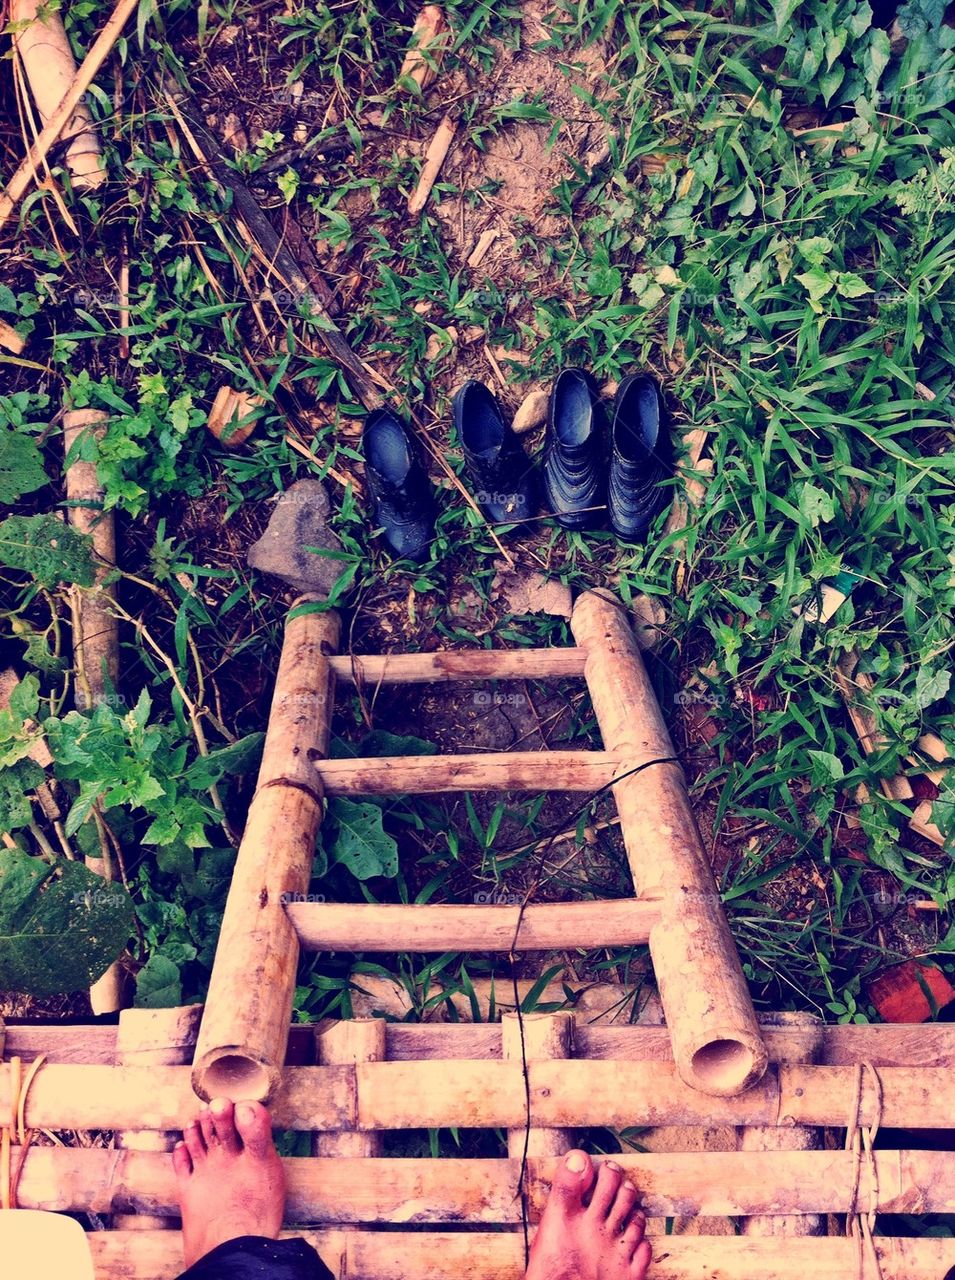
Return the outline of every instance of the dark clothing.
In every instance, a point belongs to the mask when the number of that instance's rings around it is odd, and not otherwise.
[[[243,1236],[223,1243],[202,1257],[180,1276],[178,1280],[335,1280],[329,1268],[323,1263],[314,1249],[303,1238],[275,1240],[257,1236]]]

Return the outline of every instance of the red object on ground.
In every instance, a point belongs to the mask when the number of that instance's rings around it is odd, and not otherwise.
[[[955,998],[955,989],[940,970],[914,961],[908,961],[883,972],[869,986],[869,998],[885,1021],[896,1023],[920,1023],[932,1017],[932,1010],[923,986],[930,991],[937,1007],[942,1008]]]

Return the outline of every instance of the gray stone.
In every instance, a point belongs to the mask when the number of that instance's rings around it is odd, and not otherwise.
[[[308,547],[340,551],[341,543],[329,526],[330,502],[322,482],[305,478],[297,482],[279,496],[267,527],[260,539],[249,547],[247,558],[249,566],[280,580],[298,592],[327,596],[345,567],[342,560],[309,552]]]

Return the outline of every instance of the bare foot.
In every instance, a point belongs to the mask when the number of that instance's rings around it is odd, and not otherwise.
[[[624,1177],[622,1168],[611,1161],[602,1162],[597,1172],[588,1154],[578,1150],[568,1153],[557,1172],[531,1251],[525,1280],[644,1280],[651,1258],[650,1246],[643,1237],[647,1218],[637,1207],[638,1192]]]
[[[233,1102],[218,1098],[200,1112],[198,1120],[187,1126],[172,1155],[182,1216],[184,1257],[187,1268],[224,1241],[247,1235],[277,1238],[282,1225],[285,1200],[285,1174],[273,1143],[269,1114],[258,1102]]]

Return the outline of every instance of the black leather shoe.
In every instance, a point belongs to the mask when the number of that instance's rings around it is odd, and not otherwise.
[[[594,528],[601,522],[606,502],[606,475],[601,438],[602,415],[597,392],[588,374],[581,369],[567,368],[560,373],[551,390],[546,435],[543,480],[546,503],[562,527],[575,530]]]
[[[646,532],[656,516],[670,499],[670,488],[664,483],[672,473],[671,449],[665,413],[657,383],[648,375],[636,374],[627,376],[620,384],[614,403],[611,422],[611,455],[608,485],[608,508],[611,525],[619,537],[627,541],[636,541]]]
[[[510,523],[531,518],[535,513],[536,487],[531,463],[521,447],[517,436],[504,421],[496,398],[487,386],[475,380],[468,380],[456,393],[453,400],[454,423],[463,451],[468,475],[475,488],[474,497],[490,520],[496,523]]]
[[[378,409],[367,415],[360,442],[366,465],[365,475],[373,505],[375,522],[383,527],[386,541],[397,556],[419,560],[425,558],[434,533],[435,503],[428,478],[418,459],[413,439],[406,424],[388,409]]]

